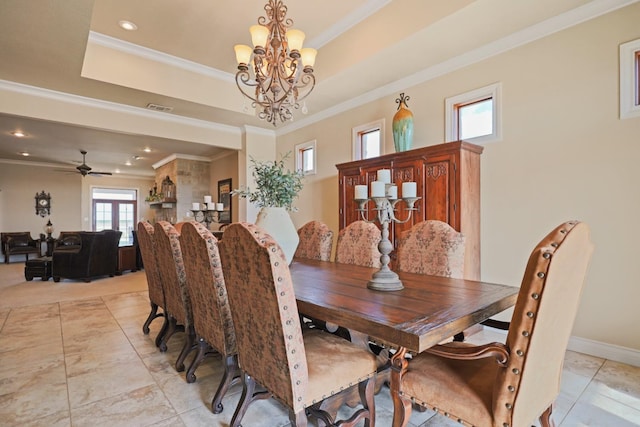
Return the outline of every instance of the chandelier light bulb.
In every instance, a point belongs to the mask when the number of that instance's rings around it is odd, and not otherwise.
[[[303,65],[305,69],[308,67],[313,68],[315,64],[316,54],[317,56],[317,50],[312,48],[305,48],[301,50],[301,58]]]
[[[252,39],[252,41],[254,48],[261,47],[266,47],[268,38],[270,33],[268,28],[262,25],[254,25],[250,27],[250,32]]]
[[[234,48],[238,65],[242,64],[246,65],[249,64],[251,56],[253,52],[252,48],[246,45],[241,45],[239,44],[234,46]]]

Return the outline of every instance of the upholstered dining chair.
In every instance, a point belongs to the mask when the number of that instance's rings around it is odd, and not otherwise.
[[[179,240],[182,252],[187,280],[186,281],[193,312],[193,323],[198,346],[198,351],[187,371],[186,376],[187,382],[195,382],[195,371],[207,355],[215,351],[222,356],[225,371],[212,401],[212,412],[219,413],[223,410],[222,400],[234,379],[240,377],[237,360],[235,331],[229,307],[226,288],[219,255],[217,240],[205,225],[195,222],[187,222],[182,226]]]
[[[558,395],[564,357],[593,248],[588,227],[585,223],[571,221],[560,225],[550,232],[533,250],[527,264],[505,344],[495,343],[479,346],[462,343],[453,343],[435,346],[426,352],[414,356],[400,380],[403,424],[407,425],[412,402],[437,410],[464,425],[503,427],[529,426],[538,416],[542,427],[554,426],[551,416],[553,403]]]
[[[185,331],[187,338],[181,352],[176,361],[175,367],[178,372],[182,372],[185,368],[184,362],[189,353],[195,349],[195,333],[193,327],[193,316],[190,299],[187,289],[183,257],[179,241],[180,231],[183,223],[178,223],[175,227],[167,221],[158,221],[155,225],[155,237],[158,266],[164,289],[166,305],[165,312],[169,322],[167,330],[161,340],[160,351],[166,351],[168,341],[176,331]]]
[[[333,231],[325,224],[320,221],[313,220],[308,222],[298,229],[299,243],[293,258],[301,258],[325,261],[330,261],[333,242]]]
[[[323,400],[358,383],[362,406],[341,426],[352,426],[364,419],[364,425],[373,427],[375,423],[374,390],[376,367],[375,355],[334,335],[315,329],[302,332],[288,263],[282,250],[272,237],[255,224],[235,223],[226,229],[224,238],[219,244],[225,280],[236,333],[239,365],[243,374],[243,392],[231,422],[232,427],[238,426],[251,403],[258,399],[274,397],[288,408],[292,424],[299,427],[307,426],[307,414],[329,425],[336,425],[332,417],[319,408]],[[256,383],[267,390],[256,392]]]
[[[456,278],[464,278],[465,236],[457,231],[447,223],[436,220],[426,220],[416,224],[400,235],[397,244],[397,270],[406,272]]]
[[[339,231],[337,241],[335,262],[346,264],[351,264],[363,266],[380,268],[381,264],[380,258],[381,254],[377,248],[381,238],[381,232],[374,224],[359,220],[351,223]]]
[[[165,300],[163,288],[156,257],[155,238],[154,234],[155,230],[153,225],[145,221],[140,221],[137,226],[138,231],[137,236],[141,256],[145,267],[144,269],[147,280],[149,297],[151,308],[149,315],[143,325],[142,330],[145,335],[150,333],[149,326],[153,320],[159,317],[164,317],[163,324],[156,338],[155,342],[156,346],[160,346],[162,338],[167,329],[168,324],[168,320],[164,313],[165,309]],[[158,312],[158,308],[162,309],[162,312]]]

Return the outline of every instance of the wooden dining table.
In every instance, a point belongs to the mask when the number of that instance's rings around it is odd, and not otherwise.
[[[410,362],[405,356],[407,352],[419,353],[468,328],[514,305],[519,291],[519,287],[476,281],[398,272],[405,288],[397,291],[380,291],[367,289],[367,283],[377,269],[333,262],[295,259],[290,266],[298,310],[302,315],[336,324],[398,347],[391,359],[390,388],[394,406],[393,426],[400,426],[405,418],[400,401],[401,380]]]

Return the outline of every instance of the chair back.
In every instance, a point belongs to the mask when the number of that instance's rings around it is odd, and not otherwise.
[[[186,283],[193,312],[193,323],[196,334],[223,355],[236,354],[236,340],[218,248],[218,241],[214,236],[204,225],[194,222],[187,222],[182,227],[179,239],[182,252],[187,279]]]
[[[181,248],[179,241],[181,223],[177,224],[175,228],[171,223],[165,221],[159,221],[154,225],[155,233],[156,255],[158,263],[158,270],[160,273],[164,290],[166,305],[165,310],[182,325],[187,329],[193,323],[191,304],[186,286],[186,276]]]
[[[138,245],[142,258],[148,285],[149,298],[151,302],[164,309],[165,304],[163,288],[156,255],[154,230],[154,226],[145,221],[139,221],[137,228],[138,230],[137,235]]]
[[[534,249],[528,261],[513,314],[506,342],[510,355],[506,369],[500,369],[494,390],[493,412],[499,426],[505,423],[513,426],[526,425],[539,416],[540,411],[551,406],[559,393],[564,356],[578,307],[586,273],[593,249],[587,224],[575,221],[562,224],[549,233]]]
[[[333,241],[333,231],[325,224],[319,221],[312,220],[308,222],[298,229],[299,243],[293,258],[301,258],[325,261],[330,261]]]
[[[398,240],[397,253],[397,270],[406,272],[456,278],[464,278],[465,236],[446,223],[436,220],[426,220],[416,224],[410,229],[401,234]]]
[[[308,371],[305,350],[292,282],[286,258],[282,250],[273,238],[257,225],[246,223],[234,223],[225,230],[224,239],[219,243],[224,275],[237,337],[238,360],[240,368],[296,412],[304,409],[305,395],[308,384]]]
[[[380,258],[381,254],[378,249],[378,245],[381,239],[381,231],[372,223],[368,223],[364,221],[356,221],[351,223],[339,231],[337,242],[336,251],[335,262],[356,265],[380,268],[381,264]]]

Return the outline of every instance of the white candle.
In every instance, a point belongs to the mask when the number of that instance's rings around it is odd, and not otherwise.
[[[216,210],[218,211],[222,211],[224,210],[224,206],[223,203],[217,203],[216,206]]]
[[[382,182],[385,183],[391,183],[391,171],[388,169],[381,169],[377,171],[377,180]]]
[[[381,181],[373,181],[371,184],[371,197],[385,197],[385,183]]]
[[[200,210],[200,204],[198,203],[192,203],[192,210]]]
[[[416,182],[403,182],[402,185],[402,197],[405,198],[412,197],[416,197],[417,195],[417,186]]]
[[[207,205],[208,204],[212,202],[212,198],[211,195],[205,195],[204,197],[204,201]]]
[[[398,197],[398,187],[395,185],[391,185],[387,187],[386,197],[389,199],[397,199]]]
[[[356,185],[355,188],[355,199],[367,199],[368,197],[368,189],[366,185]]]
[[[208,208],[208,210],[210,210],[211,211],[216,209],[216,204],[213,202],[207,204]]]

